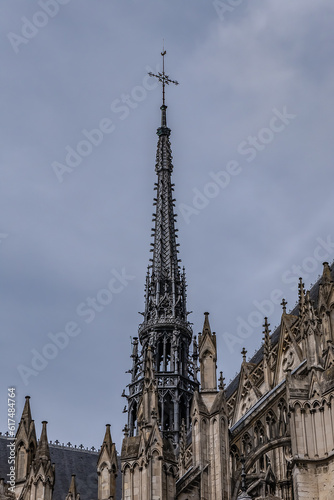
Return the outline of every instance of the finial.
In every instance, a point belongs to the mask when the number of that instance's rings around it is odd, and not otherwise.
[[[263,325],[264,329],[263,333],[266,334],[268,334],[272,331],[269,329],[270,323],[268,323],[268,319],[266,316],[264,319],[264,323]]]
[[[281,305],[283,309],[283,313],[286,314],[286,307],[287,303],[283,297],[281,304]]]
[[[324,262],[323,265],[323,271],[322,280],[322,284],[326,283],[330,283],[333,281],[331,275],[331,270],[329,265],[328,262]]]
[[[31,419],[32,421],[30,406],[30,396],[26,396],[25,399],[25,403],[24,408],[22,414],[22,419],[25,420],[25,418],[28,422],[28,425],[30,425]]]
[[[219,389],[220,391],[224,391],[225,389],[225,378],[223,376],[222,370],[220,373],[219,384]]]
[[[126,423],[123,429],[124,437],[128,437],[129,435],[129,430],[127,425]]]
[[[241,352],[241,353],[243,357],[243,362],[246,362],[246,358],[247,350],[245,348],[244,346]]]
[[[264,332],[264,355],[267,356],[269,355],[270,347],[270,334],[271,330],[269,328],[270,324],[268,323],[268,319],[266,316],[264,319],[264,323],[263,325],[264,329],[263,334]]]
[[[204,316],[205,316],[203,328],[202,334],[204,334],[206,332],[211,333],[211,330],[209,320],[209,312],[204,312]]]
[[[171,83],[178,85],[179,83],[178,81],[170,79],[168,75],[166,74],[165,73],[165,59],[166,51],[164,48],[164,43],[163,46],[163,50],[161,53],[161,55],[163,59],[163,71],[156,74],[149,72],[149,76],[154,77],[158,79],[158,81],[162,83],[162,105],[160,109],[162,110],[161,127],[162,128],[167,128],[166,113],[166,109],[167,107],[165,103],[165,86],[170,84]],[[159,132],[160,128],[159,130],[158,128],[158,134]]]
[[[299,295],[299,300],[300,304],[304,304],[305,294],[304,284],[301,276],[299,279],[298,289]]]
[[[42,429],[36,452],[36,459],[44,460],[48,460],[50,459],[50,455],[48,443],[47,432],[47,421],[42,421]]]

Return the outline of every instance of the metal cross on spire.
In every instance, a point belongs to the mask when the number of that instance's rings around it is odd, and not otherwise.
[[[178,81],[170,79],[168,75],[166,74],[165,73],[165,67],[164,63],[166,52],[166,51],[163,46],[163,50],[161,53],[163,60],[163,70],[157,74],[155,74],[151,72],[148,72],[149,76],[154,77],[158,79],[158,81],[162,83],[163,97],[163,106],[165,106],[165,85],[169,85],[171,83],[178,85],[179,83]]]

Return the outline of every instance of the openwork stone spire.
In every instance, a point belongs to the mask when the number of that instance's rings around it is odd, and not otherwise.
[[[164,58],[167,51],[163,51],[163,72],[156,75],[150,72],[150,76],[158,78],[163,87],[163,103],[161,107],[161,126],[157,131],[158,139],[155,168],[157,175],[157,180],[155,184],[156,196],[153,201],[156,208],[153,218],[154,225],[152,229],[154,240],[151,244],[153,254],[152,263],[148,271],[145,290],[145,306],[144,321],[139,330],[140,337],[145,333],[148,327],[158,323],[169,323],[175,321],[187,325],[186,300],[186,287],[185,272],[180,269],[178,256],[177,231],[175,227],[175,216],[174,211],[175,201],[173,197],[173,187],[171,176],[173,170],[171,144],[169,138],[171,132],[167,125],[165,98],[165,85],[171,83],[178,84],[178,82],[169,78],[164,69]]]
[[[157,150],[156,163],[157,180],[156,187],[157,194],[154,201],[156,208],[153,220],[156,224],[153,229],[154,241],[152,245],[153,256],[150,271],[147,277],[145,296],[145,306],[144,325],[169,320],[177,319],[182,322],[186,323],[186,288],[185,273],[180,270],[176,240],[175,217],[174,211],[173,186],[171,180],[171,175],[173,167],[170,143],[167,133],[162,133],[159,137]]]
[[[163,72],[156,75],[151,72],[150,76],[155,77],[162,83],[163,93],[163,100],[161,108],[161,125],[157,131],[158,139],[155,168],[157,179],[155,185],[156,195],[154,199],[155,211],[153,215],[153,240],[151,244],[153,253],[146,277],[144,321],[139,326],[139,341],[141,345],[140,353],[137,337],[133,339],[132,369],[128,371],[132,374],[129,390],[128,403],[128,426],[127,431],[131,437],[138,431],[143,405],[145,401],[145,369],[148,357],[152,359],[152,370],[157,391],[158,408],[154,407],[145,410],[157,412],[164,437],[170,437],[176,444],[179,440],[182,418],[185,422],[186,432],[190,431],[190,409],[193,392],[198,385],[193,360],[191,360],[189,350],[192,339],[192,328],[187,320],[186,299],[186,284],[185,271],[180,269],[174,209],[173,186],[171,177],[173,169],[171,145],[169,139],[171,131],[167,126],[167,120],[165,98],[165,85],[178,83],[167,76],[164,67],[165,50],[163,51]]]

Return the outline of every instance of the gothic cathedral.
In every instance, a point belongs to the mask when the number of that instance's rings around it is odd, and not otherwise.
[[[127,400],[128,421],[125,426],[121,453],[117,454],[108,425],[100,451],[85,450],[48,442],[46,422],[43,422],[41,437],[37,442],[28,396],[15,439],[16,478],[14,487],[2,478],[0,482],[0,499],[39,500],[270,500],[334,500],[334,391],[334,267],[324,262],[322,278],[307,292],[300,277],[298,304],[291,312],[287,312],[284,299],[280,326],[271,334],[269,322],[264,318],[263,345],[248,362],[244,349],[240,372],[226,388],[222,372],[217,382],[217,338],[210,326],[209,313],[205,312],[202,333],[196,338],[187,317],[185,270],[180,268],[175,220],[172,177],[173,165],[165,99],[165,84],[174,83],[162,70],[157,77],[164,87],[155,168],[157,176],[152,251],[152,257],[147,271],[143,320],[132,343],[132,367],[128,394],[122,393]],[[4,447],[7,438],[0,436],[0,465],[2,474],[5,469]],[[87,483],[90,474],[94,475],[93,487]]]

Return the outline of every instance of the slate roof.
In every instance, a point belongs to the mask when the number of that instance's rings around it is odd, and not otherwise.
[[[72,474],[76,474],[76,478],[77,490],[80,494],[81,500],[96,500],[97,496],[97,466],[98,452],[91,451],[50,444],[51,462],[55,464],[55,487],[53,496],[53,500],[64,500],[68,492]],[[6,478],[8,471],[8,460],[7,449],[8,439],[4,436],[0,436],[0,477]],[[119,471],[116,483],[116,496],[117,500],[121,500],[121,481],[120,462],[119,464]]]
[[[7,475],[9,471],[8,460],[8,455],[7,446],[10,442],[10,440],[3,436],[0,436],[0,478],[7,479]]]
[[[229,399],[238,388],[239,384],[240,371],[235,377],[229,384],[226,389],[226,398]],[[312,287],[310,291],[310,298],[317,306],[318,300],[319,290],[319,286],[321,283],[321,276],[316,283]],[[263,357],[263,344],[248,362],[258,365],[262,361]],[[271,336],[271,341],[273,347],[278,343],[280,334],[280,324],[275,330]],[[298,316],[299,312],[299,308],[298,303],[294,308],[289,314],[293,315]],[[332,278],[334,281],[334,262],[330,265]]]

